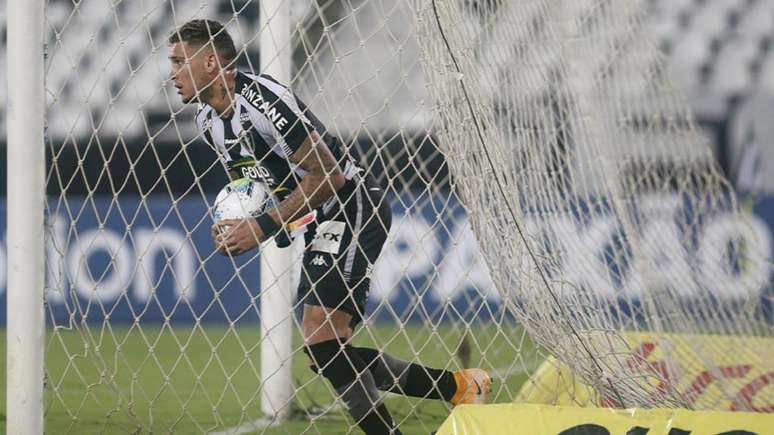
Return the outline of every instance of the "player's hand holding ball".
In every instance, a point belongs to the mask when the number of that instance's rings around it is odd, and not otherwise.
[[[261,230],[257,225],[254,219],[250,218],[242,219],[229,219],[216,223],[213,227],[213,235],[217,251],[225,255],[239,255],[252,249],[259,246],[265,238]]]
[[[217,251],[225,255],[238,255],[257,247],[266,239],[255,218],[263,214],[268,205],[272,203],[272,196],[268,186],[264,183],[246,178],[242,178],[231,182],[218,193],[213,210],[213,217],[215,222],[211,229],[211,234]]]

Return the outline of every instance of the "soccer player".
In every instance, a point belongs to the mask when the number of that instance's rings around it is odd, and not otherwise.
[[[237,52],[231,38],[220,23],[210,20],[191,20],[172,32],[168,40],[171,77],[183,103],[199,102],[196,122],[205,140],[225,162],[233,179],[258,174],[281,198],[277,205],[256,218],[221,221],[212,227],[212,236],[219,252],[229,255],[237,255],[259,246],[260,242],[284,232],[284,225],[316,209],[316,220],[306,233],[302,276],[298,291],[303,304],[302,330],[307,354],[316,373],[321,373],[333,386],[357,423],[368,434],[400,434],[377,390],[389,391],[414,397],[442,399],[453,403],[483,403],[491,381],[484,369],[468,369],[452,372],[403,361],[374,349],[353,346],[350,342],[354,328],[362,318],[370,284],[370,271],[385,243],[391,222],[391,211],[379,187],[348,153],[346,148],[287,87],[266,74],[252,75],[236,69]]]

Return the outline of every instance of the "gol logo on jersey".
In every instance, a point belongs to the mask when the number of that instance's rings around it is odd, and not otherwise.
[[[264,99],[261,93],[252,88],[249,84],[245,84],[240,92],[240,94],[244,97],[255,107],[260,111],[273,123],[277,130],[281,131],[288,123],[287,119],[278,111],[276,107]]]

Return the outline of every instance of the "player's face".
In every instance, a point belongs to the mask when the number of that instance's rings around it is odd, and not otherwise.
[[[171,63],[171,72],[170,76],[179,95],[184,103],[188,103],[195,99],[198,93],[201,94],[211,81],[205,64],[206,60],[207,50],[202,50],[197,46],[192,46],[185,42],[178,42],[169,45],[169,59]]]

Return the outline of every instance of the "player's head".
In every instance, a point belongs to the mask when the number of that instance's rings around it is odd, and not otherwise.
[[[206,100],[210,87],[216,80],[223,70],[233,70],[237,54],[233,40],[222,25],[218,21],[203,19],[198,19],[187,22],[172,32],[168,39],[169,47],[169,57],[171,64],[171,77],[184,103],[191,102],[198,94],[202,100]]]

